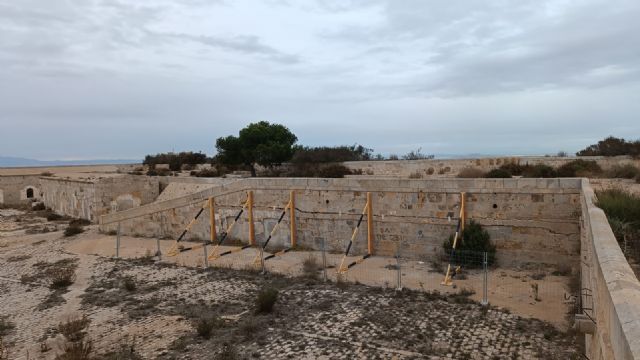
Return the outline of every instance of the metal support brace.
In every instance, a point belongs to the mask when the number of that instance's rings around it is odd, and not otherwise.
[[[345,266],[345,261],[348,255],[354,241],[356,237],[360,226],[367,211],[371,207],[368,201],[361,214],[356,226],[352,232],[352,236],[350,240],[344,255],[341,261],[341,263],[337,270],[337,273],[345,273],[352,267],[362,262],[371,256],[371,253],[366,254],[361,258]]]

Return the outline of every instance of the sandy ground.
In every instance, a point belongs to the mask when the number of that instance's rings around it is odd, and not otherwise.
[[[565,302],[565,297],[569,292],[569,277],[546,274],[542,280],[535,280],[531,277],[541,271],[504,269],[489,270],[487,285],[489,304],[506,308],[518,315],[535,318],[553,323],[560,328],[566,328],[567,324],[565,317],[570,305]],[[472,296],[473,300],[481,301],[483,294],[483,273],[479,270],[468,271],[465,279],[454,279],[454,286],[442,286],[443,274],[433,270],[430,264],[417,261],[401,260],[401,287],[416,290],[452,293],[464,288],[475,292]],[[204,267],[204,249],[202,248],[181,253],[176,256],[166,256],[173,244],[174,240],[162,240],[121,236],[119,255],[124,258],[134,258],[155,255],[159,242],[162,262],[173,263],[183,266]],[[393,258],[374,256],[355,266],[343,276],[341,280],[386,288],[398,288],[397,260]],[[319,266],[323,263],[322,253],[318,251],[292,251],[265,262],[265,270],[287,276],[302,276],[303,263],[311,256]],[[78,254],[87,254],[109,257],[115,256],[116,236],[97,235],[93,238],[73,241],[66,246],[67,251]],[[208,262],[209,266],[238,269],[261,269],[259,250],[249,248]],[[336,271],[342,259],[342,255],[326,253],[327,278],[335,283],[337,275]],[[222,246],[214,250],[217,254],[238,248],[230,246]],[[532,285],[538,285],[537,301]],[[358,257],[349,257],[344,263],[354,261]],[[195,243],[183,242],[184,247],[196,245]],[[206,252],[211,253],[214,249],[210,245]]]
[[[42,173],[64,174],[93,173],[115,173],[118,169],[118,165],[88,165],[84,166],[64,166],[42,167],[22,167],[0,168],[0,176],[17,175],[38,175]]]

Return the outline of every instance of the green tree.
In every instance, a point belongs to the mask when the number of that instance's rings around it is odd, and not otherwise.
[[[271,167],[275,165],[278,165],[291,159],[294,153],[294,145],[298,138],[285,126],[278,124],[271,124],[265,121],[260,122],[250,124],[241,130],[238,137],[232,135],[225,137],[221,137],[216,140],[216,148],[218,152],[218,159],[221,163],[229,165],[236,165],[243,164],[250,167],[252,176],[256,176],[254,164]]]

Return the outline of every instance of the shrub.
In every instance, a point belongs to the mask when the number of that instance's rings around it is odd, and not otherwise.
[[[132,292],[136,290],[137,288],[137,286],[135,280],[131,277],[125,277],[122,281],[122,288],[129,292]]]
[[[33,211],[42,211],[46,210],[46,207],[43,202],[42,204],[40,201],[40,203],[36,203],[32,208]]]
[[[350,146],[320,147],[312,147],[298,146],[295,148],[295,152],[290,162],[299,164],[304,163],[332,163],[348,161],[357,161],[370,160],[373,149],[366,148],[361,145],[354,145]]]
[[[212,333],[215,328],[223,327],[223,320],[215,316],[204,316],[197,320],[196,325],[196,329],[198,336],[206,339],[210,338]]]
[[[46,270],[46,275],[49,281],[49,287],[52,289],[62,289],[67,287],[74,283],[76,278],[75,271],[75,265],[67,265],[62,263],[59,265],[54,264]]]
[[[491,170],[485,174],[485,178],[510,178],[513,176],[509,172],[503,169],[495,169]]]
[[[274,306],[277,300],[278,294],[278,290],[274,288],[263,288],[258,294],[256,301],[256,313],[268,313],[272,312]]]
[[[557,173],[555,169],[550,166],[542,164],[530,166],[525,166],[523,169],[522,174],[524,177],[535,178],[549,178],[556,177]]]
[[[487,252],[488,265],[492,265],[495,261],[496,247],[490,241],[490,235],[481,225],[472,220],[465,228],[457,242],[455,253],[451,261],[456,264],[461,265],[465,265],[469,267],[475,267],[482,266],[483,262],[483,257],[481,253]],[[443,243],[443,248],[447,254],[451,253],[454,235],[451,235],[450,238]]]
[[[591,160],[586,160],[578,159],[569,162],[557,168],[557,177],[593,177],[598,175],[602,173],[602,169],[596,162]]]
[[[221,352],[216,355],[214,359],[217,360],[235,360],[240,359],[240,357],[237,351],[233,345],[224,342]]]
[[[10,332],[15,328],[15,324],[13,322],[9,321],[7,316],[0,316],[0,337],[7,335]]]
[[[413,150],[406,154],[402,156],[402,159],[407,160],[413,160],[430,159],[434,159],[435,155],[428,155],[421,152],[422,148],[418,148],[417,150]]]
[[[82,340],[86,334],[84,330],[86,329],[90,322],[89,318],[85,315],[81,316],[73,316],[68,318],[66,322],[62,323],[59,323],[58,328],[59,333],[63,335],[68,341],[75,342]]]
[[[610,178],[637,179],[640,174],[640,170],[634,166],[630,164],[623,165],[615,165],[607,171],[605,175]]]
[[[79,234],[84,232],[84,230],[83,226],[73,224],[75,225],[70,225],[65,229],[64,234],[65,237],[68,237]]]
[[[615,219],[620,222],[628,224],[634,229],[640,229],[640,197],[619,189],[610,189],[597,193],[597,204],[605,213],[610,220]]]
[[[55,221],[59,220],[63,218],[61,215],[51,212],[52,213],[47,214],[46,218],[48,222],[49,221]]]
[[[481,178],[485,177],[485,172],[478,168],[466,167],[467,168],[463,168],[458,174],[457,177],[460,178]]]
[[[199,177],[219,177],[224,174],[218,171],[219,170],[212,168],[208,168],[210,169],[203,169],[199,171],[193,171],[189,174],[192,176]]]
[[[84,226],[89,225],[92,223],[88,220],[84,219],[77,218],[79,219],[73,219],[69,221],[69,225],[72,226]]]
[[[501,166],[498,169],[506,171],[511,175],[514,176],[518,176],[522,175],[525,167],[519,164],[513,163],[509,163]]]

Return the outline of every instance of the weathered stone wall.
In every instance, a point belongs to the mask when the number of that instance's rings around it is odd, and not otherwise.
[[[40,200],[42,192],[40,188],[39,175],[17,175],[15,176],[0,176],[0,205],[20,205],[35,200]],[[27,193],[28,189],[32,189],[33,198],[28,198]]]
[[[469,159],[447,159],[380,161],[367,161],[345,162],[345,166],[353,170],[361,171],[365,175],[397,177],[432,178],[455,177],[462,169],[471,168],[487,171],[497,168],[504,164],[514,163],[523,165],[527,164],[532,165],[542,164],[557,167],[575,159],[594,160],[605,170],[615,165],[632,164],[640,168],[640,159],[634,159],[628,156],[610,157],[601,157],[596,157],[504,157]]]
[[[339,252],[344,250],[366,201],[366,191],[372,192],[375,236],[374,246],[376,255],[392,256],[399,245],[403,254],[417,258],[430,258],[440,253],[443,241],[454,233],[459,206],[460,191],[467,192],[467,217],[485,226],[498,248],[498,261],[504,265],[529,262],[566,263],[568,258],[576,258],[579,254],[579,179],[548,179],[408,180],[302,179],[245,179],[233,183],[235,189],[253,189],[255,204],[254,211],[256,235],[258,240],[264,239],[277,220],[289,197],[289,189],[295,189],[298,244],[303,247],[318,249],[324,238],[330,250]],[[192,205],[122,222],[122,231],[127,234],[176,238],[205,201]],[[216,197],[217,225],[220,232],[229,224],[246,198],[245,190]],[[209,239],[208,210],[188,235],[193,239]],[[283,247],[289,244],[288,223],[286,219],[270,244]],[[232,238],[248,242],[248,224],[244,215],[241,221],[230,234]],[[364,254],[366,250],[366,222],[364,222],[352,250],[354,254]],[[105,227],[105,231],[116,228],[113,224]]]
[[[44,196],[44,204],[57,213],[73,217],[96,221],[99,216],[109,213],[114,209],[124,210],[153,202],[159,194],[158,178],[148,177],[123,175],[87,181],[88,180],[67,179],[51,177],[44,177],[40,179]]]
[[[588,180],[584,180],[581,202],[582,212],[582,241],[581,252],[582,300],[586,314],[596,321],[595,334],[586,334],[586,355],[593,360],[616,359],[640,359],[640,284],[625,258],[616,240],[603,211],[594,205],[596,198]]]

